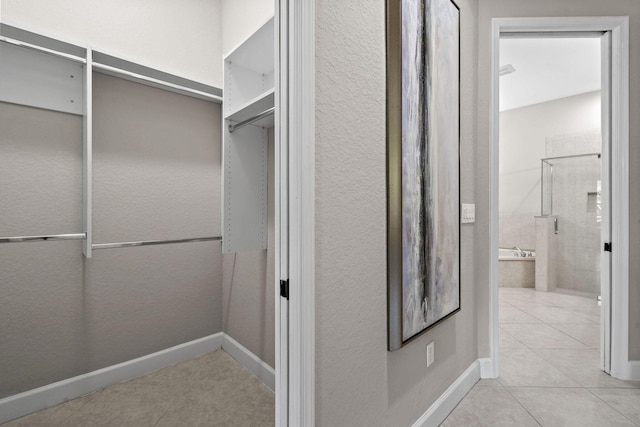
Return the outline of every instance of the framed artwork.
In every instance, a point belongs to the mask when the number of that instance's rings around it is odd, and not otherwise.
[[[388,278],[388,349],[396,350],[438,323],[460,310],[460,57],[459,7],[451,0],[387,0],[387,120]]]

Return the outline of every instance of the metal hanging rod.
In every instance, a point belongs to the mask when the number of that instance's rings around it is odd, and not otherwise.
[[[0,41],[19,46],[39,51],[71,60],[82,63],[86,63],[86,58],[84,58],[51,49],[14,39],[3,36],[0,36]]]
[[[271,115],[275,113],[275,107],[272,107],[248,119],[242,121],[235,124],[229,124],[229,132],[234,132],[234,131],[246,126]]]
[[[217,236],[212,237],[192,238],[183,239],[165,240],[134,241],[134,242],[106,243],[102,243],[92,244],[92,249],[109,249],[131,247],[146,246],[183,243],[193,242],[216,241],[221,241],[223,237]]]
[[[93,62],[93,68],[111,72],[123,75],[155,84],[167,87],[196,95],[219,102],[223,101],[222,97],[187,87],[172,83],[162,80],[140,74],[96,62]]]
[[[76,240],[82,240],[86,239],[86,233],[77,233],[73,234],[66,234],[44,235],[26,236],[4,237],[0,237],[0,243],[13,243],[24,242],[47,241]]]

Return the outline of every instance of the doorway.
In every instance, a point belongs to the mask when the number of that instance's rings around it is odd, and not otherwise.
[[[141,174],[132,180],[131,175],[125,177],[125,174],[112,174],[122,176],[123,181],[128,185],[128,182],[153,182],[152,190],[159,190],[157,200],[161,201],[153,204],[143,202],[147,200],[144,196],[137,199],[143,201],[140,204],[126,203],[130,200],[117,197],[109,200],[118,199],[119,208],[117,213],[125,212],[134,214],[130,216],[136,218],[145,217],[144,225],[139,227],[142,231],[137,229],[129,221],[129,230],[122,231],[125,221],[118,221],[120,217],[113,215],[110,223],[100,222],[99,220],[107,219],[106,209],[98,209],[105,207],[104,198],[100,201],[96,198],[95,209],[93,215],[94,222],[102,227],[96,229],[100,233],[93,236],[98,238],[92,244],[89,241],[89,227],[82,230],[82,212],[79,211],[82,206],[80,200],[82,192],[74,189],[73,184],[79,189],[82,183],[83,169],[81,164],[82,135],[92,135],[88,130],[82,131],[83,113],[82,105],[74,114],[74,120],[68,119],[64,122],[70,128],[69,133],[74,132],[74,138],[66,138],[66,134],[63,138],[66,144],[64,154],[70,158],[69,163],[73,163],[73,168],[70,167],[53,168],[50,159],[45,158],[48,170],[56,169],[58,171],[70,170],[76,173],[70,178],[65,175],[69,182],[65,182],[71,190],[66,193],[71,195],[69,206],[78,208],[78,214],[72,212],[66,215],[72,219],[69,220],[70,225],[66,223],[62,224],[70,228],[71,226],[76,227],[73,231],[87,231],[83,233],[74,233],[72,236],[65,235],[62,238],[70,240],[84,240],[85,256],[87,253],[86,249],[102,249],[91,261],[88,271],[99,271],[95,269],[107,264],[105,262],[111,259],[117,259],[122,264],[109,270],[113,270],[107,275],[97,274],[96,276],[107,277],[111,286],[102,286],[102,288],[114,291],[107,295],[113,299],[121,298],[130,309],[124,314],[143,320],[135,322],[126,320],[130,318],[122,315],[127,310],[110,310],[105,318],[113,318],[121,324],[130,326],[118,328],[105,327],[103,329],[108,329],[111,337],[115,337],[117,330],[121,337],[128,338],[126,344],[101,339],[98,346],[92,342],[85,344],[84,338],[99,335],[93,332],[97,328],[88,321],[78,326],[70,321],[64,325],[75,335],[73,337],[79,336],[71,343],[59,339],[56,336],[49,336],[48,342],[54,342],[58,348],[63,348],[57,352],[47,352],[42,346],[37,346],[30,354],[50,356],[51,353],[63,355],[65,364],[69,360],[68,365],[72,367],[68,369],[60,369],[61,362],[53,369],[50,361],[44,364],[42,369],[45,372],[51,372],[58,377],[40,379],[26,385],[20,384],[17,393],[29,387],[37,388],[41,383],[56,381],[58,378],[79,377],[75,381],[85,384],[92,382],[92,376],[89,381],[87,376],[75,375],[79,370],[91,370],[92,372],[110,363],[114,364],[120,360],[104,351],[103,348],[124,350],[128,361],[140,353],[146,351],[144,346],[154,339],[147,339],[150,336],[159,336],[158,340],[161,344],[156,344],[156,347],[168,346],[176,342],[180,343],[178,348],[170,348],[171,354],[178,354],[175,358],[192,357],[190,352],[185,357],[184,346],[181,346],[182,340],[187,338],[200,337],[201,334],[212,332],[211,336],[204,336],[207,346],[202,345],[203,341],[189,342],[189,348],[200,354],[205,346],[206,349],[217,349],[228,344],[227,349],[242,350],[237,352],[239,358],[251,351],[254,353],[264,353],[273,358],[273,336],[274,322],[275,328],[280,325],[273,314],[273,300],[280,301],[279,289],[277,295],[275,288],[278,288],[274,271],[278,258],[273,259],[273,254],[268,257],[263,253],[257,254],[255,263],[252,263],[253,270],[245,269],[244,278],[240,273],[242,258],[238,256],[238,261],[232,257],[227,270],[230,273],[225,276],[222,271],[224,269],[219,255],[220,236],[211,237],[209,233],[216,234],[219,221],[215,219],[220,216],[219,197],[215,195],[220,191],[218,186],[220,174],[217,172],[221,163],[216,155],[219,154],[219,135],[220,127],[211,126],[210,123],[216,121],[210,119],[220,117],[219,94],[214,88],[207,88],[212,90],[211,96],[202,92],[202,86],[190,82],[185,83],[183,78],[181,85],[192,91],[184,90],[186,96],[177,89],[182,87],[175,84],[175,81],[170,78],[166,81],[167,84],[163,86],[155,73],[151,77],[141,74],[141,71],[134,68],[134,71],[120,63],[117,66],[124,67],[122,70],[115,70],[109,56],[104,55],[100,57],[97,54],[93,58],[90,49],[78,48],[84,55],[79,61],[75,61],[76,58],[63,52],[59,56],[65,60],[72,60],[79,63],[88,64],[92,58],[96,60],[92,64],[93,68],[119,75],[118,76],[97,72],[93,75],[91,66],[85,66],[85,86],[91,87],[91,79],[93,79],[94,94],[99,102],[93,103],[94,116],[96,124],[112,123],[108,130],[130,128],[126,126],[118,126],[114,120],[105,120],[106,113],[117,113],[123,110],[112,106],[120,107],[123,100],[127,101],[127,104],[153,106],[153,108],[136,108],[137,111],[162,112],[169,119],[158,119],[158,116],[154,116],[150,120],[150,126],[145,126],[143,121],[134,119],[136,126],[130,126],[137,130],[139,128],[146,132],[150,130],[167,139],[168,142],[155,137],[135,138],[128,135],[126,137],[140,144],[134,151],[134,144],[126,144],[130,153],[135,151],[137,161],[140,157],[143,161],[136,163],[130,170],[137,171]],[[72,260],[69,265],[78,266],[70,270],[75,273],[72,279],[60,279],[61,285],[72,287],[75,293],[69,292],[65,294],[65,303],[76,303],[81,308],[55,310],[58,313],[68,313],[74,317],[73,322],[81,323],[85,319],[100,318],[102,320],[101,316],[92,316],[92,311],[84,310],[82,304],[87,301],[82,299],[82,295],[78,296],[84,290],[95,288],[84,284],[91,281],[90,273],[83,276],[84,268],[88,263],[78,256],[74,249],[80,250],[79,243],[62,254]],[[248,332],[254,335],[247,337],[250,334],[232,333],[238,338],[238,342],[243,341],[246,352],[232,341],[226,339],[226,335],[219,335],[218,326],[222,323],[222,317],[219,313],[222,308],[222,300],[224,303],[231,301],[232,304],[227,304],[228,309],[223,317],[229,330],[232,322],[234,327],[240,325],[240,327],[249,325],[248,317],[243,314],[253,315],[255,320],[260,315],[265,320],[258,327]],[[107,137],[95,138],[101,135],[98,131],[94,135],[95,140],[95,166],[102,166],[102,169],[94,168],[96,193],[107,187],[102,180],[98,179],[100,176],[106,176],[105,147],[112,147],[103,141],[122,141],[124,138],[107,138]],[[152,157],[140,155],[149,153],[144,148],[149,148],[144,142],[153,140],[156,144],[152,151],[155,159],[158,160],[161,151],[158,147],[161,141],[163,146],[168,147],[162,153],[164,163],[157,162],[158,175],[166,179],[165,181],[148,179],[149,169],[137,166]],[[194,191],[189,200],[185,192],[176,188],[183,188],[175,185],[179,185],[179,180],[168,172],[170,170],[179,170],[173,167],[178,165],[187,171],[178,173],[178,178],[189,176],[187,179],[200,184],[192,187],[200,187],[200,197]],[[175,132],[175,128],[181,129],[188,128],[195,133],[190,134],[189,143],[195,144],[196,139],[200,144],[197,151],[193,146],[182,142],[180,148],[184,153],[176,154],[176,142],[181,138],[174,138],[172,135],[180,134],[166,131],[171,128]],[[254,366],[258,374],[268,373],[268,378],[273,384],[273,369],[267,369],[260,359],[264,359],[261,354],[257,358],[244,357],[244,364]],[[37,53],[53,55],[45,37],[39,41],[44,42],[41,51],[31,46],[20,46],[18,43],[8,43],[15,50],[27,51],[33,56]],[[254,293],[249,293],[255,309],[249,309],[247,298],[242,298],[241,292],[238,292],[241,285],[257,285],[258,290]],[[27,108],[21,108],[22,116],[30,118],[32,113],[51,117],[49,121],[58,124],[58,116],[55,113],[43,113],[42,109],[24,112]],[[272,210],[267,215],[272,218],[269,241],[276,240],[273,234],[277,234],[280,227],[285,228],[281,221],[273,221],[274,215]],[[8,235],[24,235],[20,230],[31,230],[31,224],[15,220],[16,232],[7,233]],[[154,264],[150,262],[138,262],[136,265],[136,257],[148,256],[167,257],[161,262]],[[167,219],[168,215],[162,216],[169,209],[164,209],[172,203],[178,205],[178,209],[173,210],[181,213],[172,217],[175,220],[173,223]],[[138,279],[118,280],[114,272],[128,271],[138,275]],[[15,263],[16,269],[19,267],[24,277],[36,270],[30,267],[26,262]],[[26,251],[42,244],[43,246],[54,249],[55,245],[67,245],[68,243],[30,243],[29,246],[21,250]],[[188,117],[196,121],[195,117],[204,118],[199,123],[184,120],[171,128],[177,120],[175,118]],[[171,252],[164,252],[164,255],[159,255],[165,246],[159,244],[172,244],[177,255]],[[274,187],[279,183],[278,179],[270,178],[273,186],[267,191],[273,201]],[[74,361],[75,353],[88,353],[90,362],[85,362],[79,357]],[[44,398],[31,400],[37,402],[28,408],[30,411],[42,406]],[[166,195],[163,190],[173,188],[175,193],[181,197],[161,197]],[[144,303],[137,304],[130,296],[132,293],[144,297]],[[36,319],[44,319],[44,323],[52,325],[54,328],[67,333],[63,328],[55,328],[58,325],[42,316]],[[82,82],[78,85],[78,93],[87,97],[91,101],[89,90],[82,91]],[[34,335],[50,335],[33,326],[31,329]],[[46,292],[51,292],[51,288],[43,286],[37,290],[46,297]],[[51,265],[42,261],[42,269],[45,277],[49,275],[46,270]],[[141,371],[128,371],[124,374],[126,379],[136,375]],[[71,394],[57,392],[56,399],[68,398]],[[48,235],[37,238],[43,242],[56,240]],[[270,166],[273,168],[274,152],[269,148]],[[30,394],[29,396],[23,396],[26,400],[33,396],[45,396],[46,390],[41,393]],[[23,255],[17,255],[23,261],[32,261],[35,258]],[[156,355],[158,360],[175,360],[165,357],[165,353]],[[284,371],[282,362],[275,367],[278,374]],[[147,205],[150,208],[149,212],[137,209],[140,205]],[[78,66],[78,74],[75,74],[75,81],[83,80],[77,77],[81,75],[81,66]],[[117,94],[121,97],[115,100],[113,95],[109,99],[104,94]],[[108,185],[110,192],[118,190],[117,185]],[[153,292],[140,292],[153,284]],[[148,364],[141,369],[143,374],[149,371]],[[153,223],[147,220],[153,218],[159,226],[153,227]],[[11,403],[9,400],[0,401],[0,406]],[[45,188],[52,183],[49,181],[38,188]],[[100,305],[93,298],[91,301],[94,307]],[[153,246],[153,248],[133,248],[135,246]],[[35,280],[24,280],[27,284],[37,283]],[[141,310],[140,306],[151,307],[155,309]],[[207,234],[199,234],[198,230],[203,229],[207,231]],[[245,343],[250,340],[255,342],[255,346]],[[15,345],[20,352],[25,346]],[[140,232],[135,238],[131,237],[133,232]],[[182,228],[181,224],[188,223],[190,227]],[[166,305],[157,305],[157,301],[166,302]],[[35,198],[40,206],[44,200]],[[191,249],[190,256],[185,256],[190,247],[195,249]],[[205,176],[195,175],[204,170]],[[16,109],[15,103],[6,107]],[[160,87],[169,87],[171,90],[161,90]],[[105,382],[114,381],[112,375]],[[122,267],[122,265],[133,265],[133,268]],[[272,143],[274,138],[272,134],[268,136]],[[197,217],[193,216],[194,211],[201,214]],[[45,215],[52,218],[63,215]],[[224,278],[224,291],[220,289]],[[273,401],[273,392],[269,391],[271,400]],[[129,160],[135,156],[121,157]],[[147,179],[140,178],[140,175],[147,175]],[[203,260],[203,253],[210,257]],[[68,144],[80,141],[68,148]],[[7,412],[3,410],[3,417],[7,417]],[[17,303],[15,306],[19,311],[21,307]],[[144,80],[148,85],[135,80]],[[41,138],[46,143],[50,138]],[[153,369],[161,364],[152,364]],[[124,285],[116,288],[112,284]],[[266,41],[273,42],[273,36]],[[273,366],[273,359],[267,363]],[[14,365],[7,365],[10,371]],[[125,144],[121,144],[117,148],[123,148]],[[5,393],[15,393],[11,389]],[[286,398],[286,393],[278,393]],[[273,412],[273,404],[268,409]],[[45,148],[50,151],[51,144]],[[169,110],[170,107],[175,107],[176,110]],[[193,135],[205,135],[198,138]],[[64,153],[60,149],[57,155]],[[54,193],[48,197],[57,197]],[[153,237],[153,240],[141,240]],[[115,240],[123,240],[117,243],[113,243]],[[225,298],[221,298],[221,294],[224,292]],[[222,338],[224,338],[224,344],[220,344]],[[24,409],[18,408],[18,411],[24,412]],[[273,99],[273,90],[271,91],[271,99]],[[40,134],[53,133],[45,131]],[[153,229],[143,227],[145,224]],[[202,167],[203,164],[213,167]],[[90,183],[93,181],[90,179],[85,180]],[[269,251],[273,253],[273,245]],[[187,113],[196,111],[198,114]],[[31,290],[25,287],[27,293]],[[107,231],[105,224],[110,227]],[[3,25],[3,32],[7,27]],[[28,191],[21,191],[22,193],[29,193]],[[263,333],[264,329],[270,333]],[[91,360],[91,356],[98,355]],[[198,95],[189,97],[189,94]],[[38,212],[40,209],[35,209],[33,211]],[[118,77],[126,76],[128,79]],[[123,162],[117,164],[130,164]],[[11,246],[16,249],[18,245]],[[14,334],[14,336],[27,334]],[[17,29],[12,34],[15,36]],[[60,46],[52,41],[55,46]],[[249,131],[246,127],[243,131]],[[44,148],[43,153],[48,152]],[[270,206],[270,209],[278,209]],[[162,298],[170,294],[168,298]],[[67,295],[73,295],[73,299]],[[210,306],[214,306],[215,312]],[[31,371],[34,371],[31,363]],[[20,375],[14,375],[20,379]],[[27,130],[28,126],[22,128]],[[196,236],[207,236],[202,238]],[[44,123],[44,120],[37,120]],[[182,237],[189,237],[183,240]],[[20,360],[16,357],[13,360]],[[19,405],[12,405],[17,408]],[[190,260],[192,264],[187,264]],[[108,375],[103,375],[105,379]],[[257,402],[256,398],[252,402]],[[4,250],[9,251],[8,247]],[[61,253],[58,249],[57,254]],[[198,165],[191,167],[189,165]],[[36,304],[30,304],[35,307]],[[22,364],[25,358],[22,358]]]
[[[540,386],[560,384],[594,386],[606,383],[606,376],[600,373],[600,310],[597,299],[600,293],[600,262],[602,214],[601,179],[602,130],[601,125],[601,32],[573,37],[544,36],[527,34],[503,34],[500,39],[500,81],[499,190],[499,318],[502,361],[501,380],[506,384]],[[530,370],[521,369],[525,359]]]
[[[602,297],[601,314],[600,346],[601,350],[599,368],[617,378],[629,379],[631,375],[628,362],[628,308],[624,307],[621,295],[628,295],[628,212],[625,208],[627,202],[628,174],[626,166],[628,145],[628,102],[626,89],[628,70],[628,52],[623,41],[628,38],[627,19],[623,18],[549,18],[493,19],[492,77],[493,81],[492,112],[492,162],[491,243],[493,258],[491,262],[491,362],[483,377],[497,377],[499,373],[499,264],[498,257],[501,197],[499,182],[500,149],[499,76],[500,66],[507,66],[501,60],[500,43],[501,37],[531,35],[538,37],[584,37],[587,32],[593,37],[598,31],[602,50],[602,147],[601,153],[602,175],[599,199],[597,188],[593,193],[593,209],[597,208],[599,201],[601,208],[601,243],[620,242],[616,253],[605,251],[604,246],[599,249],[601,280],[600,292]],[[544,162],[540,158],[540,181],[543,181]],[[539,198],[542,206],[545,195],[540,187]],[[551,233],[555,232],[556,222],[551,219]],[[552,199],[546,194],[547,202]],[[547,159],[547,165],[552,161]]]

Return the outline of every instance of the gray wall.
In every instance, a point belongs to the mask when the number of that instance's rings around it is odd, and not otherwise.
[[[268,132],[268,169],[267,250],[240,252],[223,255],[223,290],[222,297],[223,331],[236,340],[269,365],[275,368],[275,310],[274,249],[274,152],[273,148],[274,138],[273,127]]]
[[[410,426],[477,357],[474,263],[475,228],[472,224],[462,227],[461,311],[399,351],[387,352],[386,250],[385,59],[385,2],[325,0],[316,0],[316,209],[315,228],[316,248],[316,426]],[[457,1],[461,9],[462,78],[461,99],[462,202],[473,202],[475,197],[476,161],[476,68],[477,2],[473,0]],[[435,364],[426,368],[426,344],[435,340]]]
[[[1,245],[0,340],[0,398],[140,356],[221,331],[222,259],[219,242],[96,251],[93,259],[83,260],[79,242],[45,242]],[[220,235],[220,107],[221,106],[94,73],[94,236],[96,242]],[[0,219],[0,235],[81,232],[82,121],[80,117],[14,105],[0,104]]]
[[[490,163],[490,152],[491,142],[489,137],[491,86],[491,18],[498,17],[582,16],[630,16],[630,115],[631,119],[630,136],[630,165],[640,165],[640,123],[633,119],[640,113],[640,44],[636,43],[640,38],[640,3],[636,0],[612,0],[605,2],[598,0],[547,0],[534,2],[527,0],[481,0],[479,4],[478,39],[480,55],[478,65],[478,164],[477,179],[478,199],[477,211],[489,213]],[[640,255],[640,192],[637,188],[640,184],[640,168],[631,166],[629,170],[630,176],[630,291],[630,336],[629,359],[640,360],[640,311],[634,309],[640,301],[640,263],[632,262]],[[487,327],[489,314],[489,268],[491,255],[488,250],[490,217],[479,215],[477,219],[478,241],[476,264],[479,289],[478,302],[478,323],[480,327],[480,354],[486,357],[489,353],[489,331]]]

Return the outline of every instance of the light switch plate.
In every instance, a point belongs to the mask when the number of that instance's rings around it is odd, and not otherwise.
[[[435,356],[434,341],[432,341],[427,344],[427,367],[431,366],[435,360]]]
[[[461,223],[474,223],[475,221],[475,204],[464,204],[463,202],[462,206],[461,219]]]

